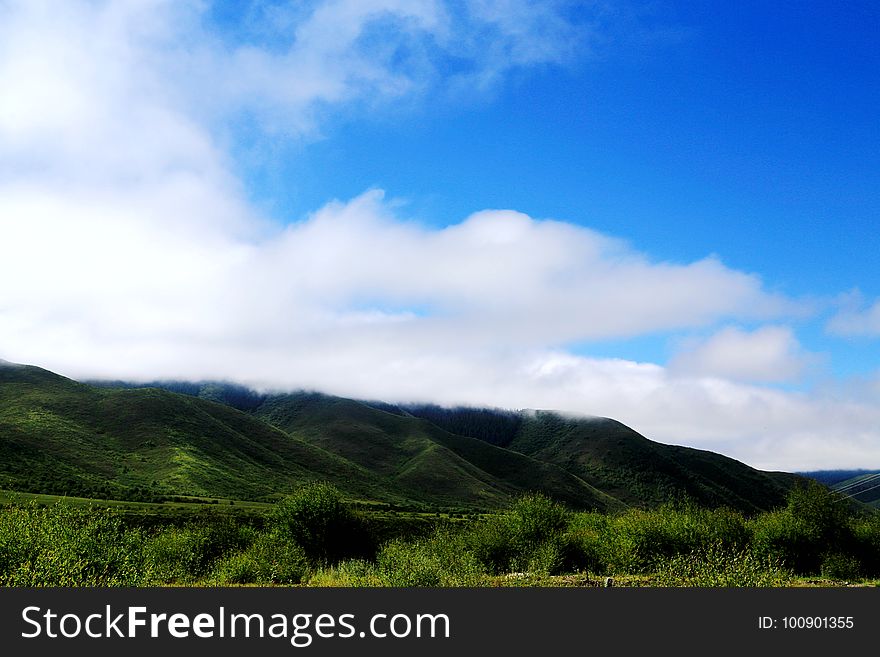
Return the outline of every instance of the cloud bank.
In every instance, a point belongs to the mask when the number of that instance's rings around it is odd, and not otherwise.
[[[430,228],[372,189],[353,199],[332,201],[305,218],[265,218],[250,202],[231,155],[232,125],[252,119],[263,137],[316,138],[332,112],[424,98],[427,94],[489,91],[513,70],[563,62],[582,46],[589,33],[566,18],[564,3],[347,1],[251,6],[249,39],[230,39],[210,17],[207,4],[148,0],[127,2],[7,2],[0,11],[0,356],[78,377],[231,379],[263,388],[312,388],[361,398],[534,408],[617,417],[653,439],[714,449],[762,467],[813,468],[880,463],[880,416],[875,398],[789,392],[766,385],[796,379],[808,359],[787,322],[804,312],[801,303],[775,293],[755,274],[730,268],[714,255],[687,263],[661,262],[623,241],[564,221],[533,218],[511,210],[489,209]],[[702,333],[720,328],[711,338],[683,344],[669,365],[587,357],[571,346],[661,334]]]

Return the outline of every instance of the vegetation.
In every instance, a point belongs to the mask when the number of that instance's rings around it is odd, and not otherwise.
[[[608,576],[620,583],[701,586],[768,586],[819,578],[852,582],[880,577],[880,515],[869,506],[853,504],[820,485],[792,475],[760,472],[718,454],[654,443],[614,420],[565,418],[556,413],[390,406],[309,393],[266,395],[222,383],[161,383],[154,387],[84,385],[35,367],[0,364],[0,487],[24,493],[0,493],[0,584],[27,586],[245,585],[440,586],[592,584]],[[845,490],[871,495],[876,475],[861,473],[856,481],[842,480]]]
[[[426,509],[460,509],[465,513],[500,510],[525,493],[536,491],[578,510],[614,512],[633,506],[656,508],[671,500],[687,498],[707,507],[725,506],[750,514],[780,506],[797,476],[758,471],[718,454],[654,443],[614,420],[565,418],[550,412],[526,413],[485,409],[443,409],[435,407],[399,407],[307,393],[265,395],[231,384],[157,382],[151,387],[83,385],[37,367],[0,365],[0,488],[46,494],[155,503],[198,499],[277,500],[278,493],[320,480],[332,483],[349,499]]]
[[[618,513],[576,512],[538,493],[521,496],[508,510],[471,518],[436,517],[415,527],[403,514],[390,514],[397,522],[379,519],[388,512],[366,511],[345,503],[339,491],[325,482],[299,488],[255,518],[213,511],[193,514],[181,522],[141,523],[120,509],[58,502],[43,506],[34,500],[8,503],[0,511],[0,585],[14,586],[273,585],[434,587],[439,586],[599,585],[607,576],[624,585],[657,586],[786,586],[812,581],[860,582],[880,577],[880,514],[850,508],[841,497],[816,483],[793,490],[785,507],[751,517],[726,509],[707,509],[688,504],[668,505],[652,511],[633,509]]]

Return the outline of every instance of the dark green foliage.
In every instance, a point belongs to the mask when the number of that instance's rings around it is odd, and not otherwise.
[[[874,513],[868,516],[855,519],[852,524],[853,542],[853,555],[859,559],[861,573],[867,577],[880,577],[880,513]]]
[[[145,572],[149,579],[161,584],[176,583],[192,583],[205,577],[213,568],[216,561],[227,554],[243,548],[253,541],[256,534],[255,530],[247,525],[242,525],[229,518],[224,518],[214,522],[202,523],[190,523],[182,527],[167,527],[147,539],[143,547]]]
[[[744,549],[749,543],[750,535],[745,520],[739,513],[726,509],[709,510],[693,506],[678,507],[665,506],[653,511],[634,510],[609,519],[602,529],[600,539],[604,551],[603,559],[610,572],[652,572],[660,561],[679,555],[684,555],[704,550],[711,546],[734,550]]]
[[[852,553],[857,548],[845,499],[818,483],[813,481],[792,490],[787,506],[783,509],[757,517],[752,524],[754,536],[753,543],[756,554],[778,560],[788,568],[802,574],[819,572],[827,555],[842,552]]]
[[[450,409],[434,405],[405,406],[406,411],[416,417],[424,419],[449,432],[478,439],[500,447],[507,447],[516,436],[523,422],[523,416],[517,412],[504,410],[460,407]]]
[[[270,518],[270,527],[278,536],[288,538],[300,546],[309,559],[324,563],[334,563],[344,558],[364,556],[370,552],[371,540],[362,521],[350,511],[343,501],[340,492],[328,483],[315,483],[302,488],[275,505]]]
[[[859,559],[854,556],[840,552],[829,552],[824,555],[822,559],[821,570],[821,575],[826,578],[838,580],[856,580],[861,578],[862,574],[862,565]]]
[[[224,404],[242,411],[252,411],[259,407],[266,399],[266,395],[258,393],[244,386],[222,382],[155,381],[144,383],[134,383],[122,381],[89,381],[88,383],[97,387],[134,389],[149,388],[161,389],[170,392],[199,398]]]
[[[571,561],[571,541],[565,534],[571,515],[563,506],[540,494],[530,494],[518,499],[510,511],[473,526],[468,535],[469,550],[489,573],[520,572],[538,572],[548,574],[560,572],[567,560]]]

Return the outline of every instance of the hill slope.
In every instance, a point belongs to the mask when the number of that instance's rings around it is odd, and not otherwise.
[[[351,497],[400,503],[414,502],[445,506],[500,507],[525,491],[539,490],[579,508],[613,509],[621,504],[558,467],[494,447],[471,438],[451,435],[417,418],[395,416],[354,401],[318,395],[287,395],[264,400],[253,415],[200,398],[153,388],[118,389],[81,384],[36,367],[0,366],[0,487],[44,492],[116,497],[164,495],[194,495],[250,498],[285,492],[299,484],[316,480],[329,480]]]
[[[296,437],[341,456],[375,473],[387,477],[416,496],[425,489],[433,490],[450,504],[465,502],[489,502],[528,491],[541,491],[574,507],[607,510],[623,507],[621,503],[560,467],[468,437],[451,434],[426,421],[406,415],[387,412],[357,401],[311,393],[271,396],[255,412],[256,416]]]
[[[223,405],[152,388],[127,390],[101,389],[75,382],[36,367],[0,365],[0,486],[53,493],[94,494],[101,496],[160,494],[255,497],[283,491],[300,483],[323,478],[343,485],[351,493],[363,497],[384,494],[396,499],[405,499],[405,495],[377,486],[370,473],[341,458],[288,435],[248,415]]]
[[[837,482],[829,487],[846,497],[870,506],[880,508],[880,474],[876,471],[865,471],[859,473],[855,476]]]
[[[747,512],[769,509],[783,504],[788,491],[800,478],[786,473],[770,473],[759,471],[733,459],[711,452],[653,442],[617,421],[605,418],[568,418],[555,413],[543,411],[517,414],[470,409],[441,409],[431,406],[405,408],[411,414],[429,419],[440,426],[455,427],[506,448],[558,466],[629,505],[651,506],[672,500],[687,498],[707,506],[728,506]]]
[[[709,506],[729,506],[749,513],[781,505],[798,476],[761,472],[720,454],[652,442],[621,423],[606,418],[570,419],[551,412],[518,412],[367,403],[312,393],[261,395],[238,386],[213,383],[161,383],[166,389],[135,387],[118,388],[80,384],[36,367],[0,365],[0,487],[46,492],[106,496],[194,495],[251,498],[285,492],[302,483],[319,479],[333,482],[349,497],[390,502],[489,508],[502,506],[524,491],[541,491],[576,508],[611,510],[627,505],[652,506],[684,497]]]

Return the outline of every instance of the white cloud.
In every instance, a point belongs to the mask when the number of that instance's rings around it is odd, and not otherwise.
[[[790,304],[764,292],[757,280],[711,260],[682,265],[653,262],[619,242],[580,227],[504,211],[485,211],[446,229],[431,229],[396,218],[377,191],[345,203],[332,203],[307,220],[274,234],[240,237],[220,224],[197,221],[198,231],[163,223],[152,213],[186,207],[183,217],[222,211],[196,197],[183,206],[180,196],[129,205],[132,196],[94,198],[89,206],[65,196],[37,200],[25,193],[3,196],[0,216],[22,219],[11,225],[15,245],[0,262],[0,342],[8,359],[37,363],[74,376],[226,378],[272,387],[309,387],[357,397],[547,408],[617,417],[654,439],[712,448],[766,467],[854,466],[854,458],[875,458],[877,415],[871,404],[826,400],[674,372],[657,365],[581,357],[547,346],[576,338],[597,338],[701,326],[724,318],[785,312]],[[743,338],[749,348],[766,336],[759,331]]]
[[[841,300],[841,309],[829,322],[827,328],[830,333],[844,337],[880,337],[880,298],[866,308],[863,296],[858,291],[845,295]]]
[[[804,352],[791,328],[784,326],[765,326],[750,332],[734,327],[727,327],[704,340],[692,340],[684,342],[680,351],[670,362],[671,370],[692,375],[721,377],[741,381],[776,383],[797,380],[814,358]]]
[[[563,4],[478,1],[462,5],[434,0],[342,0],[281,4],[248,43],[222,39],[210,21],[209,4],[192,0],[133,0],[121,2],[63,2],[9,0],[0,9],[0,166],[9,174],[36,169],[104,181],[108,175],[125,179],[163,173],[167,168],[202,171],[204,167],[227,168],[203,124],[207,121],[221,134],[230,115],[257,116],[263,129],[295,135],[314,135],[328,109],[353,103],[372,105],[415,96],[430,88],[450,84],[461,92],[461,79],[497,82],[508,69],[560,61],[578,47],[579,33],[566,18]],[[441,71],[454,59],[457,73],[448,76]]]
[[[209,25],[203,3],[162,0],[57,3],[35,1],[0,4],[0,356],[77,376],[231,378],[258,385],[306,386],[359,397],[548,408],[618,417],[652,438],[718,449],[761,466],[824,467],[877,463],[878,418],[871,401],[806,396],[705,377],[706,367],[685,373],[650,364],[586,358],[565,352],[565,343],[683,330],[704,330],[720,322],[779,320],[797,309],[797,304],[767,291],[758,276],[728,268],[713,256],[690,263],[658,262],[616,239],[560,221],[540,221],[512,211],[488,210],[438,230],[398,217],[377,191],[325,206],[305,221],[283,228],[265,220],[247,201],[224,142],[225,123],[242,112],[255,114],[266,128],[301,135],[319,131],[328,108],[417,96],[431,86],[493,86],[510,68],[564,61],[585,35],[564,19],[564,4],[511,1],[465,3],[338,0],[280,9],[273,27],[246,45],[221,38]],[[766,341],[772,348],[761,366],[793,367],[794,338],[757,333],[739,339],[753,354]],[[702,365],[731,376],[729,340],[702,345]],[[442,76],[437,60],[455,59],[455,73]]]
[[[512,211],[484,211],[445,229],[430,229],[397,219],[375,190],[346,203],[332,203],[307,220],[265,237],[239,235],[235,229],[248,211],[228,197],[206,198],[201,187],[152,187],[150,199],[128,193],[82,199],[73,194],[34,195],[31,189],[8,189],[0,206],[3,216],[16,218],[7,228],[8,243],[15,245],[0,265],[5,313],[69,308],[84,331],[101,337],[115,326],[120,337],[156,333],[203,332],[224,338],[231,348],[244,336],[283,335],[290,348],[313,333],[346,344],[371,325],[382,328],[376,339],[421,349],[526,348],[700,326],[728,316],[749,317],[784,313],[792,304],[764,292],[756,278],[726,268],[714,259],[683,265],[653,262],[619,242],[571,224],[536,220]],[[19,336],[5,335],[7,345],[53,342],[44,332],[69,330],[56,320]],[[285,382],[280,372],[270,378]],[[86,352],[101,351],[96,343]]]

